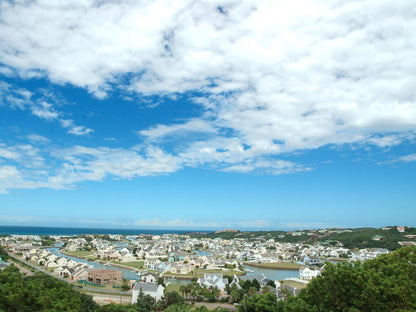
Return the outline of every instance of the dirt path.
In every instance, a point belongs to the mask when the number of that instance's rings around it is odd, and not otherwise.
[[[11,261],[14,265],[15,266],[19,269],[19,271],[27,276],[33,276],[34,274],[33,272],[26,268],[22,266],[18,263],[15,261]]]
[[[215,303],[199,302],[195,302],[195,306],[204,306],[208,308],[210,310],[212,310],[216,308],[221,307],[229,310],[230,311],[237,311],[236,307],[234,305],[227,303]]]
[[[85,292],[88,294],[92,296],[94,301],[99,304],[103,305],[112,303],[123,304],[127,305],[133,303],[130,301],[132,301],[131,297],[106,294],[101,294],[91,293]]]

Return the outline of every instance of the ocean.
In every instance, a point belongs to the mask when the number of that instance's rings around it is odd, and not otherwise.
[[[153,235],[172,234],[172,233],[181,234],[193,232],[207,232],[205,231],[174,230],[158,229],[117,229],[95,228],[82,228],[60,227],[47,227],[25,226],[0,226],[0,234],[7,235],[43,235],[48,236],[52,235],[71,236],[83,234],[111,234],[134,235],[145,234],[149,235]]]

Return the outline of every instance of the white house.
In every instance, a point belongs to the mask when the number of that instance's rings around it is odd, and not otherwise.
[[[225,293],[225,288],[228,283],[228,280],[224,278],[223,277],[221,273],[204,273],[204,277],[202,278],[198,278],[197,282],[201,287],[205,286],[208,288],[212,287],[212,288],[216,287],[223,293]]]
[[[137,301],[140,290],[142,291],[144,295],[149,295],[154,298],[157,301],[161,299],[163,295],[164,289],[165,288],[161,285],[157,285],[152,283],[136,283],[133,289],[132,294],[132,304],[136,303]]]
[[[316,277],[320,275],[321,275],[321,271],[318,269],[312,269],[308,267],[302,267],[299,271],[300,275],[300,278],[306,280],[311,280],[311,279]]]

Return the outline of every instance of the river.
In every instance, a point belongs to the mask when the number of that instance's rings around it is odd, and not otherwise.
[[[123,278],[130,280],[139,280],[139,278],[134,271],[109,265],[104,265],[97,262],[85,260],[86,259],[82,259],[75,257],[69,256],[61,253],[58,247],[51,247],[47,249],[52,253],[52,254],[79,262],[88,264],[96,268],[109,269],[118,270],[123,272]]]
[[[274,281],[278,280],[282,280],[288,278],[298,278],[300,277],[299,270],[292,270],[274,269],[262,268],[246,265],[244,265],[244,268],[248,269],[254,272],[250,273],[247,273],[247,276],[254,275],[259,275],[264,274],[266,278]],[[197,255],[202,256],[212,256],[213,254],[214,253],[202,250],[194,250]]]
[[[123,275],[123,278],[130,280],[139,280],[139,278],[134,271],[109,265],[104,265],[97,262],[91,261],[70,256],[61,253],[58,247],[51,247],[47,249],[52,253],[58,256],[73,260],[77,262],[86,263],[96,268],[110,269],[122,271]],[[272,269],[262,268],[245,265],[244,267],[254,272],[250,273],[247,273],[247,275],[259,275],[264,274],[266,278],[274,281],[277,280],[282,280],[288,278],[299,278],[299,270],[290,270]],[[173,279],[169,279],[166,281],[175,284],[186,284],[190,282],[190,280]],[[205,251],[199,251],[194,251],[201,256],[205,255],[208,256],[212,255],[212,253]]]
[[[243,267],[250,270],[254,272],[252,273],[247,273],[247,276],[252,275],[259,275],[264,274],[266,278],[274,281],[279,280],[283,280],[287,278],[298,278],[300,277],[299,270],[292,270],[274,269],[262,268],[246,265]]]

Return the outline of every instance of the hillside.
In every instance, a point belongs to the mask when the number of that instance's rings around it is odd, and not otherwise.
[[[209,238],[236,239],[240,238],[255,241],[265,241],[273,239],[277,242],[300,243],[304,243],[311,244],[315,242],[319,242],[323,244],[335,245],[340,243],[347,248],[351,249],[374,248],[386,248],[390,250],[395,250],[401,247],[400,242],[416,241],[416,238],[406,236],[416,235],[416,228],[405,227],[405,232],[399,232],[396,226],[390,226],[382,228],[372,228],[368,227],[364,228],[338,229],[305,230],[297,231],[231,231],[218,231],[214,233],[200,234],[192,234],[193,237],[202,238]]]

